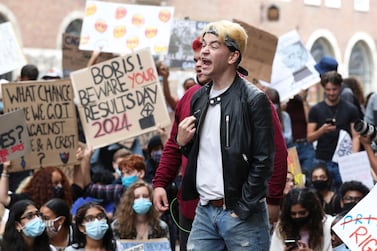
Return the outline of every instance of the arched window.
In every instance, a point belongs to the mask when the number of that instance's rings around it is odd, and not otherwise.
[[[65,31],[67,33],[72,34],[70,35],[80,36],[83,20],[81,19],[76,19],[71,22],[70,23],[67,27]]]
[[[350,57],[349,62],[348,68],[349,76],[354,76],[358,77],[361,81],[363,85],[364,90],[367,94],[371,89],[372,74],[373,64],[372,66],[371,52],[369,48],[366,43],[362,41],[358,41],[352,49]]]

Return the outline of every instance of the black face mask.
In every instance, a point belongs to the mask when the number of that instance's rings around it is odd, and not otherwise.
[[[292,218],[292,220],[296,227],[297,226],[299,227],[306,224],[309,222],[309,216],[304,216],[306,217]]]
[[[355,202],[352,202],[348,203],[344,203],[342,210],[344,211],[348,211],[352,209],[357,203]]]
[[[314,180],[316,181],[312,181],[312,184],[315,189],[321,191],[327,189],[328,189],[328,180]]]
[[[64,192],[63,187],[59,186],[54,186],[53,188],[53,192],[54,198],[62,198],[64,196]]]

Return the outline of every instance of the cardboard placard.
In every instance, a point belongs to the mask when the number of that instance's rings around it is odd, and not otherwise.
[[[168,239],[166,238],[155,238],[157,239],[142,240],[144,241],[136,240],[129,240],[121,239],[120,242],[125,250],[130,251],[171,251],[170,243]]]
[[[174,11],[174,7],[162,6],[134,5],[117,3],[113,3],[101,1],[94,1],[88,0],[86,3],[85,14],[81,34],[80,44],[79,49],[86,50],[120,53],[130,53],[135,50],[147,47],[151,48],[152,54],[157,55],[165,55],[168,51],[171,27]]]
[[[249,74],[250,75],[246,78],[251,81],[250,77],[269,82],[271,81],[272,67],[278,41],[278,37],[272,34],[241,21],[235,19],[234,22],[239,23],[246,31],[248,35],[247,47],[242,59],[241,65],[248,70]]]
[[[23,109],[25,116],[30,139],[32,152],[26,155],[21,159],[12,161],[12,171],[18,171],[49,166],[60,166],[66,164],[76,163],[76,158],[77,142],[78,138],[77,133],[77,122],[76,113],[73,100],[74,98],[72,85],[70,80],[57,80],[40,82],[34,81],[3,84],[2,88],[4,107],[5,112]]]
[[[85,51],[79,50],[80,37],[72,35],[73,34],[63,33],[62,37],[63,41],[62,46],[62,63],[64,72],[69,72],[81,69],[87,67],[88,62],[92,55],[92,51]],[[97,59],[97,63],[99,63],[110,59],[114,57],[112,53],[101,53]]]
[[[28,133],[27,128],[24,111],[22,110],[16,110],[18,111],[11,112],[4,115],[0,116],[0,163],[22,157],[27,154],[31,152],[30,139]]]
[[[0,23],[0,39],[1,43],[0,50],[0,75],[14,70],[21,67],[26,64],[26,60],[24,56],[20,45],[19,44],[12,26],[10,22]]]
[[[298,155],[296,147],[292,147],[287,149],[288,153],[287,161],[288,169],[294,176],[295,184],[296,187],[305,187],[305,178],[304,174],[302,174],[301,166],[300,164]]]
[[[360,201],[338,222],[332,228],[336,234],[340,237],[349,249],[350,250],[359,250],[364,251],[377,249],[377,214],[376,210],[377,206],[377,188],[375,185],[372,190]]]
[[[158,78],[154,61],[148,49],[143,49],[131,54],[109,60],[91,67],[71,73],[71,77],[78,100],[78,108],[86,139],[93,148],[98,148],[146,133],[155,130],[158,124],[163,127],[170,124],[170,119],[165,101]]]

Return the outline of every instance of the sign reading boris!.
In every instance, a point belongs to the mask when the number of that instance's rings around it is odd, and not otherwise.
[[[60,166],[67,164],[76,163],[77,135],[77,122],[73,98],[73,89],[70,80],[59,80],[53,81],[35,82],[37,81],[12,83],[2,85],[2,90],[4,106],[4,111],[8,112],[21,109],[24,111],[32,152],[26,155],[22,159],[12,161],[12,171],[17,171],[49,166]]]
[[[93,148],[97,148],[145,133],[155,130],[158,124],[162,126],[168,125],[170,121],[163,94],[161,89],[155,64],[149,50],[144,49],[122,57],[115,58],[82,70],[71,73],[72,82],[74,86],[76,95],[78,99],[78,108],[86,139]]]

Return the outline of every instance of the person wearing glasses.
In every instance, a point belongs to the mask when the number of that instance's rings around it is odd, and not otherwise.
[[[40,218],[41,215],[35,203],[30,200],[20,200],[12,205],[10,209],[9,216],[3,236],[2,250],[13,251],[33,250],[34,251],[57,251],[54,247],[49,244],[49,238],[45,229],[46,227],[44,221]]]
[[[343,182],[343,183],[340,188],[340,192],[341,200],[340,199],[341,212],[339,213],[344,213],[349,211],[350,210],[363,198],[369,193],[369,188],[367,187],[362,183],[358,181],[352,180],[354,181],[349,181]]]
[[[331,241],[331,225],[333,217],[325,214],[321,203],[315,191],[308,188],[293,188],[284,199],[279,220],[272,236],[270,250],[273,251],[328,251],[332,250]]]
[[[106,215],[104,208],[96,203],[90,202],[81,206],[77,211],[75,219],[75,225],[73,243],[75,243],[66,248],[65,251],[78,251],[92,250],[115,251],[121,251],[123,250],[122,246],[119,242],[114,240],[112,230],[109,225],[109,220]]]

